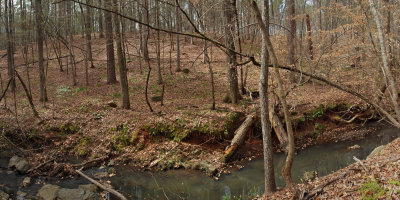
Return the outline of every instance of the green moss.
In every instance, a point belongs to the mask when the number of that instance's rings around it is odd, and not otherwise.
[[[114,128],[110,131],[117,131],[117,133],[111,137],[111,141],[113,145],[114,149],[121,151],[124,147],[134,145],[138,138],[139,133],[140,132],[136,131],[131,132],[130,129],[128,122],[125,123],[120,125],[115,128],[114,130]]]
[[[373,181],[369,180],[368,182],[364,183],[360,189],[357,191],[360,192],[362,195],[362,199],[367,200],[373,200],[377,199],[381,197],[385,194],[386,190],[379,185],[378,181]]]
[[[241,115],[239,112],[232,112],[228,114],[228,117],[224,124],[226,134],[227,133],[233,128],[234,128],[234,127],[238,121]]]
[[[69,135],[77,133],[79,129],[78,128],[77,124],[65,123],[63,123],[59,126],[58,131],[59,131],[61,135]]]

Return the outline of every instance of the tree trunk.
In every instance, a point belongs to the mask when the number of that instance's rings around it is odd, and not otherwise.
[[[147,44],[148,43],[149,35],[149,28],[146,26],[142,26],[142,46],[142,50],[143,56],[146,61],[149,61],[150,58],[149,57],[148,46],[143,44]],[[143,6],[142,10],[142,14],[143,18],[145,24],[149,24],[149,20],[148,22],[149,16],[149,11],[148,0],[144,0],[141,2],[143,2],[142,6]]]
[[[14,77],[14,54],[13,37],[12,12],[12,8],[8,5],[12,5],[10,1],[12,0],[5,0],[5,5],[4,3],[5,11],[5,17],[4,17],[6,33],[7,37],[7,60],[8,72],[8,76],[11,81],[10,86],[11,91],[14,92],[16,88],[15,78],[11,78]]]
[[[119,70],[120,74],[120,81],[122,97],[122,108],[126,109],[130,109],[129,92],[126,63],[125,57],[125,53],[123,52],[121,35],[120,30],[120,20],[118,15],[114,15],[114,26],[116,37],[117,53]],[[114,4],[113,6],[114,10],[114,11],[118,13],[118,0],[113,0]]]
[[[288,137],[289,145],[288,154],[286,160],[285,165],[282,170],[282,175],[287,185],[290,187],[294,184],[291,177],[291,170],[293,162],[294,156],[294,141],[293,130],[290,117],[290,114],[287,107],[286,98],[284,93],[282,80],[279,73],[278,67],[279,65],[278,60],[270,40],[268,30],[263,21],[259,10],[256,2],[251,0],[248,1],[252,1],[251,2],[253,10],[256,15],[257,21],[260,27],[265,38],[265,44],[267,47],[269,53],[272,57],[273,66],[274,70],[273,73],[275,81],[276,80],[278,88],[278,96],[283,108],[283,109]]]
[[[36,18],[36,30],[37,36],[38,56],[39,69],[40,83],[40,101],[44,102],[48,101],[47,95],[46,84],[46,79],[44,66],[43,49],[43,39],[42,24],[41,26],[42,20],[42,11],[41,0],[36,0],[35,10]]]
[[[92,7],[91,9],[88,5],[86,8],[87,15],[86,16],[85,24],[86,42],[87,60],[90,61],[90,68],[94,68],[93,62],[92,51],[91,37],[92,29]],[[87,0],[87,4],[92,5],[92,0]]]
[[[264,170],[265,192],[267,194],[273,193],[276,189],[274,170],[273,155],[272,143],[271,132],[271,125],[269,121],[269,117],[268,84],[268,76],[269,56],[267,48],[264,41],[265,39],[263,35],[262,40],[263,40],[262,49],[262,61],[260,77],[259,85],[260,97],[260,109],[261,121],[263,144]],[[264,21],[269,31],[269,7],[268,0],[263,0],[264,5],[263,12]]]
[[[240,97],[239,90],[237,72],[237,58],[235,52],[234,54],[235,48],[234,36],[235,32],[235,14],[234,16],[236,0],[224,0],[223,3],[225,23],[225,39],[226,45],[229,49],[227,50],[228,72],[228,82],[229,86],[228,97],[233,104],[237,104]]]
[[[104,34],[103,21],[103,12],[100,8],[98,11],[98,20],[99,32],[99,36],[100,38],[104,38]],[[98,0],[99,7],[102,7],[102,0]]]
[[[255,120],[255,113],[251,113],[253,114],[248,115],[246,119],[242,124],[235,132],[234,137],[231,142],[231,143],[226,149],[223,156],[222,161],[226,163],[227,161],[228,163],[231,158],[237,151],[244,142],[247,134],[252,126]]]
[[[307,13],[306,18],[307,34],[307,41],[308,51],[310,58],[310,60],[313,60],[313,45],[311,36],[312,34],[311,24],[310,19],[310,17]]]
[[[269,119],[271,123],[277,137],[280,143],[282,148],[287,152],[288,144],[288,138],[286,130],[285,130],[283,125],[275,110],[275,107],[272,102],[270,105],[269,103]]]
[[[106,39],[106,44],[107,64],[107,84],[112,84],[117,83],[115,68],[114,46],[113,35],[113,33],[112,16],[110,12],[104,12],[106,33],[105,31]],[[112,0],[105,0],[105,5],[106,9],[111,10],[112,8]]]
[[[387,84],[390,89],[390,95],[394,108],[396,115],[397,120],[400,121],[400,108],[397,100],[398,98],[398,91],[396,87],[396,84],[389,66],[387,52],[387,48],[386,46],[382,28],[381,21],[378,14],[373,0],[369,0],[370,6],[375,19],[376,24],[378,32],[378,35],[380,43],[381,53],[383,64],[383,65],[382,69],[386,84]]]
[[[176,34],[176,66],[175,70],[176,72],[180,72],[181,71],[180,64],[181,66],[180,59],[180,39],[179,34]],[[181,16],[180,11],[177,5],[175,12],[176,16],[176,30],[177,32],[181,32],[182,30]]]
[[[287,61],[287,65],[295,67],[296,62],[295,55],[295,41],[296,29],[295,10],[295,1],[293,0],[287,0],[287,22],[289,30],[287,33],[288,56]],[[291,73],[290,76],[290,80],[293,84],[296,81],[295,78],[296,73]]]
[[[157,36],[157,41],[156,45],[157,55],[157,64],[158,84],[162,84],[163,82],[162,78],[161,65],[161,51],[160,42],[161,44],[160,35],[160,31],[158,31],[156,32]],[[155,1],[156,7],[155,6],[156,12],[156,24],[157,28],[161,28],[160,25],[160,13],[159,2],[157,1]]]
[[[73,19],[72,11],[73,13],[72,7],[74,4],[74,2],[67,2],[68,21],[68,29],[67,29],[69,37],[69,47],[70,61],[72,74],[73,84],[75,86],[77,85],[76,74],[76,67],[74,55],[73,46],[73,22],[72,17]]]

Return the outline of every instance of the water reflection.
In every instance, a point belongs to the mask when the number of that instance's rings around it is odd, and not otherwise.
[[[257,160],[246,165],[244,169],[233,171],[231,175],[222,176],[219,181],[215,181],[204,175],[198,172],[179,170],[175,170],[153,174],[149,173],[140,173],[136,172],[132,169],[125,168],[119,169],[117,175],[111,178],[112,184],[131,199],[177,199],[204,200],[227,199],[228,195],[232,199],[247,199],[262,194],[264,181],[263,174],[263,164],[262,160]],[[300,151],[296,156],[293,164],[292,173],[293,179],[299,182],[300,178],[305,172],[312,171],[317,171],[318,175],[322,176],[353,163],[353,156],[363,159],[377,146],[388,143],[400,135],[397,129],[390,128],[379,131],[377,134],[372,134],[363,141],[355,142],[344,142],[337,144],[333,144],[314,147]],[[280,187],[284,187],[284,182],[280,174],[281,169],[285,161],[285,156],[282,152],[274,155],[275,172],[277,185]],[[348,147],[355,145],[359,145],[360,149],[349,150]]]

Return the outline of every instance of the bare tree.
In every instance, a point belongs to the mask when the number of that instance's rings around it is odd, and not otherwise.
[[[283,83],[278,69],[279,63],[273,47],[265,24],[262,20],[262,17],[257,5],[257,3],[253,0],[249,0],[255,13],[258,24],[262,31],[262,33],[265,39],[264,41],[272,60],[274,71],[273,69],[274,80],[276,80],[278,88],[278,96],[279,100],[282,105],[286,126],[288,137],[289,147],[287,156],[285,164],[282,170],[282,175],[287,185],[291,187],[294,183],[291,177],[291,172],[294,156],[294,140],[293,129],[291,119],[286,100],[286,96],[283,87]]]
[[[224,0],[222,6],[223,6],[225,22],[225,39],[226,45],[229,49],[227,50],[228,72],[228,82],[229,86],[228,97],[232,103],[237,104],[240,97],[239,90],[237,72],[237,56],[235,52],[235,42],[234,38],[235,32],[235,8],[236,0]]]
[[[271,130],[271,125],[269,120],[268,83],[268,73],[269,59],[269,55],[266,44],[265,37],[270,37],[263,35],[262,38],[263,42],[262,47],[262,59],[260,78],[259,84],[260,98],[260,107],[261,121],[263,141],[264,169],[265,193],[268,194],[274,192],[276,189],[274,170],[273,155],[272,143]],[[265,25],[267,30],[269,30],[269,7],[268,0],[263,0],[264,5],[263,12],[263,16]],[[269,32],[266,33],[269,34]]]
[[[296,48],[295,41],[296,30],[295,9],[295,1],[293,0],[288,0],[286,1],[287,5],[287,18],[289,31],[287,33],[288,56],[287,60],[287,64],[293,66],[294,68],[296,63],[295,52],[295,46]],[[295,73],[291,73],[290,78],[291,82],[295,82]]]
[[[5,24],[7,40],[7,58],[8,74],[9,78],[11,81],[10,86],[11,91],[14,92],[16,88],[15,78],[11,78],[14,77],[14,47],[13,40],[14,42],[13,35],[13,29],[12,10],[11,6],[13,6],[12,2],[11,1],[13,0],[6,0],[4,1],[4,5],[5,13],[4,11],[5,17]]]
[[[378,36],[380,45],[382,61],[383,61],[383,65],[382,70],[384,78],[388,88],[390,88],[390,95],[394,108],[396,115],[397,120],[400,121],[400,107],[397,100],[398,100],[398,89],[397,91],[395,80],[394,80],[392,72],[389,66],[387,52],[387,48],[383,33],[382,24],[381,25],[381,20],[377,12],[374,1],[373,0],[369,0],[371,10],[375,20],[378,32]]]
[[[103,19],[103,12],[100,8],[98,11],[98,20],[99,32],[99,36],[100,38],[104,38],[104,34]],[[102,0],[98,0],[99,7],[102,7]]]
[[[176,34],[176,66],[175,70],[176,72],[180,72],[181,70],[181,63],[180,54],[180,39],[179,34]],[[182,24],[181,15],[178,7],[177,5],[175,13],[176,17],[176,22],[175,24],[177,33],[182,31]],[[177,2],[179,2],[178,0]]]
[[[111,13],[106,11],[104,13],[106,29],[106,34],[105,32],[106,38],[106,44],[107,64],[107,84],[113,84],[117,82],[115,70],[115,66],[114,47],[113,32],[112,17]],[[105,0],[105,7],[109,10],[111,10],[112,6],[112,0]]]
[[[114,15],[114,28],[116,36],[117,54],[118,62],[120,77],[120,81],[122,97],[122,108],[126,109],[130,109],[129,91],[127,75],[126,61],[125,56],[125,52],[123,52],[122,41],[121,33],[120,28],[120,20],[118,15]],[[113,0],[114,5],[113,6],[115,12],[118,13],[118,0]]]
[[[44,102],[48,101],[47,95],[46,82],[45,70],[44,66],[43,47],[43,41],[42,20],[42,9],[41,0],[36,0],[35,3],[36,3],[35,7],[36,25],[36,34],[37,39],[39,68],[40,84],[40,101]]]

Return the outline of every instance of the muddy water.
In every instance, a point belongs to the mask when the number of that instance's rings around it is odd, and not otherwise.
[[[130,199],[180,199],[207,200],[224,199],[224,196],[230,196],[230,199],[247,199],[263,193],[263,165],[262,160],[255,160],[245,165],[244,169],[238,170],[232,170],[231,174],[222,176],[217,182],[203,174],[195,171],[175,170],[164,172],[153,173],[147,172],[135,172],[135,170],[127,167],[117,168],[116,175],[109,179],[114,187]],[[400,136],[399,129],[387,128],[370,135],[362,141],[345,142],[334,144],[315,146],[301,151],[296,155],[293,166],[292,174],[294,179],[298,182],[303,173],[309,171],[317,171],[319,176],[323,176],[331,172],[344,167],[352,163],[353,156],[363,159],[376,147],[387,143]],[[27,188],[19,188],[21,190],[33,195],[42,186],[44,182],[55,184],[68,188],[76,188],[82,184],[89,184],[86,180],[79,178],[64,180],[46,180],[40,178],[32,180],[34,184]],[[21,183],[24,177],[6,169],[8,160],[4,159],[0,159],[0,186],[5,185],[17,191]],[[276,181],[278,186],[283,188],[284,184],[280,172],[285,160],[285,154],[274,154]],[[84,172],[91,175],[99,171],[97,168]],[[361,147],[357,149],[351,150],[347,148],[356,144]]]

